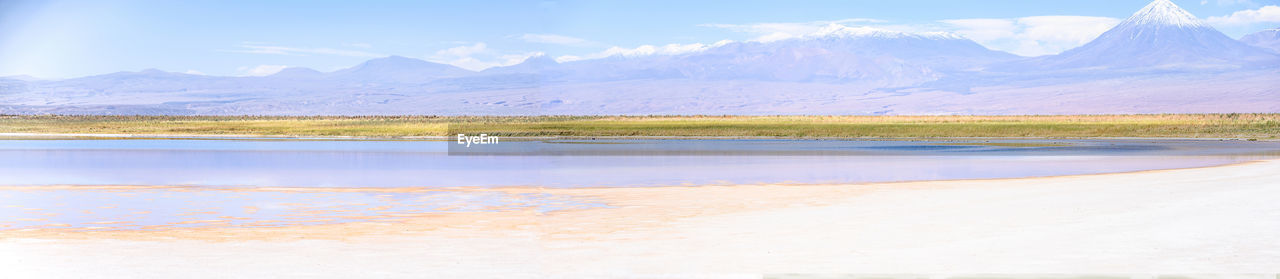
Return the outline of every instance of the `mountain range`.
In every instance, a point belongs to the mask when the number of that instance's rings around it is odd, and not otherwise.
[[[459,115],[620,114],[1047,114],[1234,112],[1280,112],[1280,38],[1274,29],[1233,40],[1167,0],[1156,0],[1091,42],[1056,55],[1027,57],[991,50],[961,36],[945,33],[905,33],[872,28],[830,25],[811,35],[778,41],[719,43],[698,51],[672,55],[617,56],[561,63],[547,56],[535,56],[519,64],[476,71],[400,56],[374,59],[346,69],[326,73],[306,68],[289,68],[265,77],[221,77],[146,70],[59,80],[39,80],[26,77],[0,77],[0,112],[5,114],[326,115],[411,114]]]
[[[1270,29],[1247,35],[1242,37],[1240,41],[1256,47],[1267,49],[1280,54],[1280,28],[1276,28],[1274,29]]]
[[[1252,66],[1272,66],[1280,63],[1272,53],[1230,38],[1168,0],[1156,0],[1096,39],[1080,47],[1055,55],[1018,62],[1028,68],[1044,70],[1081,69],[1095,70],[1102,69],[1166,69],[1189,68],[1218,68],[1233,69]]]

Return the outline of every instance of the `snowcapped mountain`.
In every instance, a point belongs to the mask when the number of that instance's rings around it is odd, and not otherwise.
[[[967,114],[1280,112],[1280,55],[1254,46],[1276,46],[1278,30],[1268,30],[1234,41],[1167,0],[1156,0],[1087,45],[1057,55],[1027,58],[988,49],[963,37],[946,33],[906,33],[868,27],[828,26],[813,34],[781,40],[716,43],[678,54],[624,55],[560,63],[548,56],[533,56],[522,63],[475,72],[448,65],[397,56],[373,59],[350,68],[328,73],[306,68],[289,68],[265,77],[226,77],[184,74],[152,70],[116,73],[63,80],[23,80],[0,77],[0,114],[74,113],[79,114],[268,114],[291,115],[416,114],[479,114],[502,115],[556,114]]]
[[[1008,69],[1017,70],[1035,69],[1044,70],[1079,69],[1097,70],[1104,69],[1176,69],[1180,70],[1197,69],[1231,69],[1243,67],[1275,65],[1280,58],[1273,54],[1237,41],[1233,40],[1168,0],[1155,0],[1112,29],[1104,33],[1092,42],[1060,54],[1018,62]]]
[[[967,70],[991,63],[1016,59],[1016,55],[990,50],[972,41],[953,34],[941,33],[913,34],[866,27],[854,28],[831,24],[815,34],[799,38],[772,42],[737,42],[678,57],[675,66],[689,77],[700,79],[743,79],[806,82],[874,82],[890,86],[910,84],[936,79],[949,73]]]
[[[819,32],[802,37],[770,42],[732,42],[713,45],[701,50],[678,55],[616,56],[599,59],[559,63],[547,57],[535,57],[518,65],[487,70],[481,74],[502,73],[537,73],[549,81],[609,81],[653,79],[733,80],[841,83],[864,83],[885,86],[902,86],[936,79],[950,72],[965,70],[990,63],[1018,59],[1015,55],[988,49],[974,42],[956,35],[944,33],[905,33],[867,27],[852,28],[839,25],[829,25]]]
[[[1199,19],[1190,13],[1168,0],[1155,0],[1137,12],[1120,25],[1122,26],[1129,25],[1128,27],[1141,26],[1169,26],[1181,28],[1196,29],[1213,29],[1209,25]]]
[[[1271,50],[1277,53],[1280,53],[1280,28],[1273,29],[1270,29],[1247,35],[1241,38],[1240,41],[1253,46]]]

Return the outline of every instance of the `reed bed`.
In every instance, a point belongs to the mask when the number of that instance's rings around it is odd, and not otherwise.
[[[0,133],[72,134],[313,136],[396,137],[448,136],[459,133],[538,137],[552,136],[585,137],[629,136],[636,137],[765,137],[788,138],[938,138],[983,137],[1082,138],[1111,137],[1276,139],[1280,134],[1280,114],[1150,114],[1146,115],[1026,115],[1004,116],[646,116],[100,116],[74,115],[0,116]]]

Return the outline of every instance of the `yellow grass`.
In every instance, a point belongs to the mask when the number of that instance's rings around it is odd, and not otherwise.
[[[1034,137],[1061,138],[1117,137],[1240,138],[1273,139],[1280,135],[1280,114],[1161,114],[1153,115],[977,116],[542,116],[520,117],[472,116],[447,117],[435,116],[331,116],[303,117],[216,116],[0,116],[0,133],[75,134],[324,136],[384,137],[445,136],[461,133],[507,136],[583,136],[727,137],[840,138]]]

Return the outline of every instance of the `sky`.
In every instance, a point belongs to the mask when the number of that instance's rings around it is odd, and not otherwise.
[[[642,1],[465,1],[179,0],[0,0],[0,76],[24,75],[54,79],[150,69],[208,75],[233,76],[268,75],[286,67],[306,67],[330,72],[376,58],[397,55],[450,64],[472,70],[515,64],[539,54],[565,61],[597,58],[612,55],[658,55],[695,51],[726,41],[771,41],[815,32],[824,25],[867,26],[903,32],[953,32],[990,48],[1026,56],[1054,54],[1084,44],[1146,5],[1151,0],[1072,0],[1068,1],[976,0],[716,1],[658,0]],[[1280,0],[1172,0],[1233,38],[1265,29],[1280,27]]]

